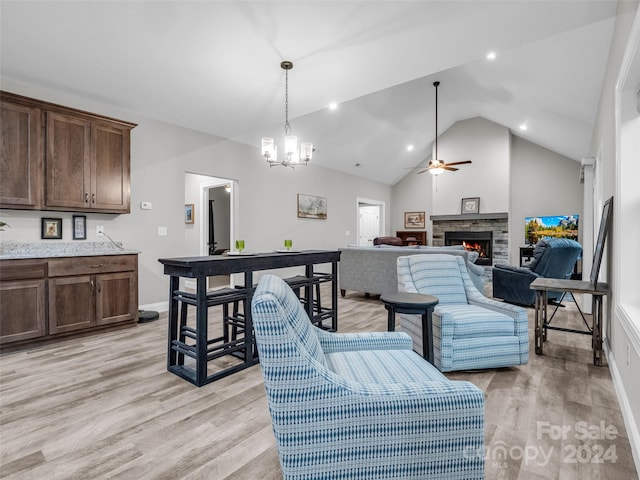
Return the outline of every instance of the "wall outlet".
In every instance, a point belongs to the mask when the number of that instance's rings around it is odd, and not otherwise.
[[[161,236],[166,236],[167,234],[167,227],[163,227],[162,226],[158,227],[158,235]]]
[[[626,367],[629,368],[630,366],[630,343],[627,343],[626,354]]]
[[[97,235],[102,236],[104,233],[104,226],[100,225],[101,226],[96,226],[96,233]]]
[[[143,210],[151,210],[152,208],[152,202],[141,202],[140,207]]]

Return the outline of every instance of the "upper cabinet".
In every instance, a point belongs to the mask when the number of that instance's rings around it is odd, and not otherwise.
[[[0,99],[0,207],[28,209],[39,209],[42,205],[43,177],[43,160],[41,140],[41,119],[42,113],[39,108],[14,102],[2,95]]]
[[[0,180],[0,208],[27,208],[45,210],[72,211],[111,213],[130,213],[130,131],[135,124],[3,92],[0,99],[2,106],[2,174]],[[28,175],[23,173],[33,168],[32,176],[37,187],[27,186]],[[16,192],[23,196],[33,190],[32,199],[16,201]],[[30,117],[11,113],[19,107],[30,111]],[[26,132],[24,124],[29,119],[33,124],[32,131]],[[31,147],[35,152],[27,151],[25,145]]]

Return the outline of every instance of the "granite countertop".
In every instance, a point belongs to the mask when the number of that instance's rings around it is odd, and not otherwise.
[[[141,252],[133,250],[125,249],[108,242],[60,242],[52,243],[48,242],[30,243],[12,243],[4,242],[0,244],[0,260],[15,259],[40,258],[63,257],[88,256],[111,255],[137,254]]]

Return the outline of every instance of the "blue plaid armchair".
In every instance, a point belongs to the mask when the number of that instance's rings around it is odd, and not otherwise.
[[[434,364],[440,371],[483,369],[520,365],[528,362],[529,345],[527,312],[524,308],[487,298],[478,291],[470,278],[463,260],[453,255],[433,254],[398,257],[397,261],[398,291],[433,295],[439,299],[432,316]],[[408,332],[414,340],[414,350],[422,352],[423,333],[420,316],[401,314],[401,329]]]
[[[329,333],[313,327],[294,292],[278,276],[266,275],[261,279],[252,301],[252,316],[270,413],[284,479],[351,479],[459,479],[484,479],[484,393],[470,382],[450,381],[431,365],[411,350],[411,338],[402,332],[346,333]]]

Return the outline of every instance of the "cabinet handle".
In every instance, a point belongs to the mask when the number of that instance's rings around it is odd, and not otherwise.
[[[102,281],[98,281],[97,283],[98,287],[98,293],[102,293],[101,292]]]
[[[92,196],[92,203],[96,204],[95,203],[95,193],[93,193]]]
[[[88,193],[85,193],[85,203],[88,203],[89,199],[88,198]]]
[[[94,281],[91,281],[90,284],[92,291],[95,287]]]
[[[96,264],[92,265],[88,265],[88,268],[100,268],[105,266],[105,264]]]

